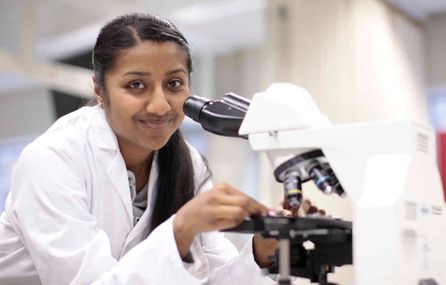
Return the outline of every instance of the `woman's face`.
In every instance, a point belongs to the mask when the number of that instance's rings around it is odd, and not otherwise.
[[[101,97],[104,101],[104,108],[111,126],[117,137],[121,150],[150,153],[163,147],[180,125],[184,117],[182,106],[189,93],[189,74],[186,63],[187,55],[175,42],[166,42],[158,43],[150,41],[143,41],[136,46],[125,50],[118,54],[114,67],[105,74],[106,95]]]

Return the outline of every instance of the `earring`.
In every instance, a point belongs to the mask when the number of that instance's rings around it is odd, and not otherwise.
[[[103,101],[99,101],[99,107],[102,108],[103,108]]]

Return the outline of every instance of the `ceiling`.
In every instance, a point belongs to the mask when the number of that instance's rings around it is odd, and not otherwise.
[[[91,48],[101,26],[107,21],[123,13],[151,11],[171,19],[186,35],[196,49],[215,51],[219,51],[238,46],[257,44],[261,42],[263,33],[263,20],[264,0],[166,0],[162,1],[134,0],[105,0],[83,1],[61,0],[3,0],[0,4],[0,47],[6,48],[10,51],[16,51],[20,48],[22,35],[27,26],[31,30],[26,34],[34,48],[34,53],[38,56],[53,58],[66,56],[83,49]]]
[[[105,22],[125,13],[150,11],[172,20],[185,35],[192,47],[194,54],[201,53],[215,54],[236,48],[258,45],[263,41],[263,15],[265,0],[166,0],[162,1],[144,0],[105,0],[83,1],[61,0],[1,0],[0,5],[0,95],[9,93],[17,88],[27,88],[36,84],[36,80],[30,80],[28,75],[33,74],[35,69],[26,73],[14,72],[24,68],[20,65],[21,58],[27,57],[39,62],[65,58],[92,48],[100,28]],[[82,70],[78,70],[76,75],[81,76]],[[46,70],[52,67],[46,66]]]
[[[429,16],[441,13],[446,12],[446,0],[388,0],[386,1],[397,7],[405,13],[413,18],[417,20],[422,21],[428,18]]]
[[[27,55],[42,60],[49,60],[67,57],[91,48],[101,26],[107,21],[118,15],[136,11],[150,11],[171,19],[187,37],[196,53],[218,53],[240,47],[258,45],[262,43],[264,32],[264,12],[267,0],[116,0],[75,1],[71,0],[0,0],[0,52],[18,56]],[[446,0],[386,0],[412,17],[421,21],[436,13],[446,12]],[[0,94],[17,86],[26,86],[26,80],[13,74],[8,74],[8,69],[0,67]]]

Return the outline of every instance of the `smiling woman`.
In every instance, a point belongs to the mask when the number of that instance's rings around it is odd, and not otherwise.
[[[187,54],[173,42],[158,43],[149,41],[145,41],[120,53],[119,57],[114,67],[106,75],[104,88],[96,86],[96,95],[99,102],[105,101],[104,107],[111,126],[117,136],[121,152],[125,154],[129,152],[135,152],[134,157],[147,157],[153,150],[157,150],[166,144],[171,135],[177,130],[184,117],[182,109],[183,102],[189,94],[189,74],[186,63]],[[137,161],[130,164],[138,164]]]
[[[95,106],[84,107],[61,118],[41,136],[25,148],[18,162],[11,192],[0,220],[0,284],[237,284],[272,284],[272,279],[262,276],[260,267],[270,264],[266,257],[274,252],[275,244],[258,236],[248,242],[241,253],[218,231],[238,224],[247,216],[264,215],[269,209],[227,184],[212,185],[209,172],[200,154],[183,139],[178,129],[184,118],[182,106],[189,93],[192,62],[187,41],[170,21],[148,14],[133,14],[117,18],[102,28],[93,51]]]

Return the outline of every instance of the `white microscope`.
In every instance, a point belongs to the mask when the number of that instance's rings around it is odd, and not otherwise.
[[[354,264],[354,285],[433,285],[446,284],[446,234],[445,201],[436,162],[435,138],[431,129],[409,121],[393,122],[378,122],[332,125],[326,116],[322,115],[307,91],[291,84],[278,83],[272,85],[264,92],[255,94],[251,102],[235,94],[228,94],[220,100],[213,101],[200,97],[193,96],[186,100],[184,108],[186,115],[199,122],[206,130],[222,135],[248,138],[253,150],[266,152],[273,167],[276,180],[284,184],[284,193],[290,207],[298,208],[302,198],[302,183],[312,180],[323,193],[350,197],[353,207],[353,222],[325,217],[312,217],[298,218],[276,217],[252,218],[231,231],[242,232],[259,232],[268,237],[279,239],[279,249],[274,257],[270,273],[279,273],[279,284],[290,284],[290,276],[304,277],[320,284],[332,284],[327,281],[327,276],[337,265]],[[302,246],[305,241],[311,241],[315,247],[309,249]]]

